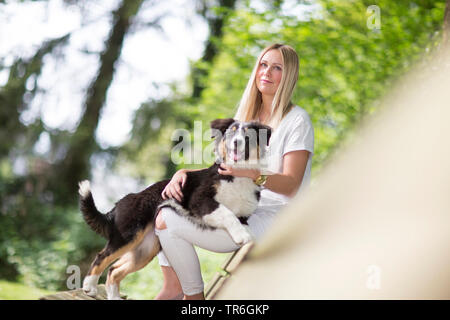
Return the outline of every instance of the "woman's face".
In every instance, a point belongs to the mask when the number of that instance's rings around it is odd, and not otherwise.
[[[265,53],[261,59],[257,72],[256,77],[256,85],[260,92],[264,95],[275,95],[282,77],[283,68],[282,57],[280,51],[275,49],[272,49]]]

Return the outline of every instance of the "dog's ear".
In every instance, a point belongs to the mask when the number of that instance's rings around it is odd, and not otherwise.
[[[272,132],[272,128],[268,126],[255,121],[256,122],[252,122],[252,126],[250,126],[258,132],[258,143],[261,136],[261,134],[266,134],[266,145],[268,146]]]
[[[267,131],[267,147],[269,144],[270,139],[272,132],[272,128],[268,126],[264,125],[263,124],[265,130],[266,129]]]
[[[236,121],[232,118],[229,118],[225,119],[219,119],[213,120],[210,124],[212,130],[212,134],[211,138],[216,138],[218,134],[217,130],[220,131],[221,135],[223,136],[225,132],[231,124],[235,122]]]

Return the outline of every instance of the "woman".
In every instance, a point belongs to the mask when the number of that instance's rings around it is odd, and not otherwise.
[[[274,174],[263,176],[258,170],[248,169],[234,169],[224,164],[220,165],[219,174],[241,177],[248,177],[263,184],[259,205],[248,221],[249,229],[257,242],[271,224],[277,212],[296,194],[309,183],[314,142],[313,128],[309,116],[302,108],[293,105],[290,101],[298,78],[299,64],[298,57],[294,49],[287,45],[273,44],[263,50],[257,60],[239,106],[235,119],[242,121],[257,120],[273,128],[268,150],[268,170]],[[174,299],[184,297],[184,299],[204,299],[200,265],[193,244],[214,252],[232,252],[239,248],[226,231],[221,229],[203,231],[199,229],[188,220],[178,215],[171,208],[162,208],[156,218],[156,231],[163,249],[158,256],[164,279],[164,286],[155,299]],[[161,194],[163,198],[174,198],[181,202],[183,196],[181,190],[186,180],[186,169],[178,170]]]

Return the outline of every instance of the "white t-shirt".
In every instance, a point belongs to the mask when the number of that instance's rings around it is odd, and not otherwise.
[[[283,156],[289,152],[301,150],[306,150],[310,152],[302,182],[297,194],[301,192],[309,185],[311,174],[311,166],[314,149],[314,132],[311,120],[307,112],[302,108],[298,106],[294,106],[285,116],[281,121],[278,127],[273,131],[271,135],[267,152],[267,171],[274,173],[283,173]],[[291,198],[287,196],[277,193],[263,187],[257,212],[262,214],[262,211],[273,214],[279,211],[284,205],[288,203]]]
[[[301,150],[306,150],[310,152],[303,178],[302,183],[297,193],[298,194],[309,185],[311,174],[311,166],[314,149],[314,130],[309,116],[305,110],[298,106],[294,106],[285,116],[281,121],[277,128],[273,131],[269,141],[266,157],[267,168],[262,172],[267,173],[283,173],[283,156],[289,152]],[[257,208],[247,221],[251,232],[256,240],[260,239],[263,234],[269,229],[277,213],[285,205],[291,200],[291,198],[264,188],[262,188],[260,200]]]

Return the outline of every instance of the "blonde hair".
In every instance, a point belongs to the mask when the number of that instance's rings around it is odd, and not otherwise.
[[[280,44],[273,44],[263,49],[257,60],[245,90],[239,104],[236,116],[237,120],[244,121],[258,120],[258,116],[262,108],[262,96],[256,85],[256,75],[262,58],[266,52],[274,49],[279,51],[282,57],[283,67],[282,77],[278,88],[276,92],[272,103],[270,116],[267,124],[274,129],[278,126],[282,119],[291,109],[293,105],[291,99],[298,78],[299,68],[299,59],[295,50],[291,46]]]

